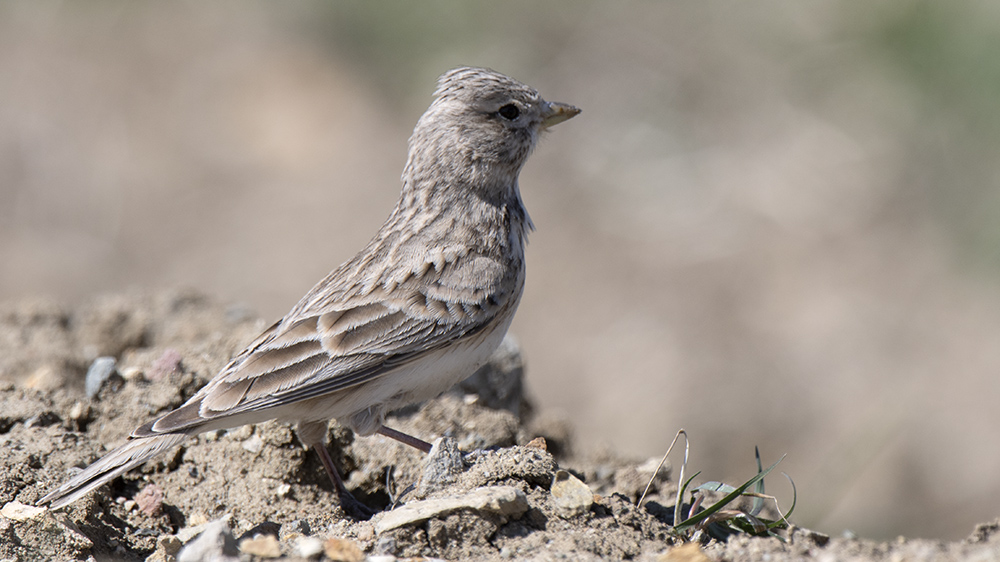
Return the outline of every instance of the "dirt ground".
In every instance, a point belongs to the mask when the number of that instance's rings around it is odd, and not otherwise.
[[[0,306],[0,446],[4,452],[0,478],[0,560],[122,560],[267,559],[380,560],[429,557],[456,560],[787,560],[809,558],[828,560],[955,560],[1000,558],[1000,520],[978,526],[967,540],[949,543],[901,538],[884,544],[853,537],[832,537],[793,527],[778,539],[736,535],[719,541],[704,533],[685,545],[671,534],[673,474],[643,459],[626,459],[611,452],[583,457],[573,454],[572,431],[565,422],[534,410],[521,392],[522,367],[515,344],[505,345],[484,372],[436,400],[395,414],[392,426],[428,439],[443,437],[429,457],[381,437],[359,438],[332,422],[329,435],[336,458],[354,495],[377,513],[369,522],[348,518],[338,506],[318,458],[299,444],[289,426],[274,422],[203,434],[57,513],[30,507],[47,491],[121,441],[136,426],[190,396],[265,324],[239,307],[226,307],[196,292],[177,292],[104,296],[75,308],[40,300]],[[98,357],[114,357],[115,369],[99,387],[86,385],[87,371]],[[652,489],[641,507],[635,503],[652,477]]]
[[[98,294],[141,288],[196,287],[275,320],[317,281],[367,243],[397,201],[410,132],[432,99],[436,76],[459,64],[490,66],[538,88],[546,98],[578,105],[584,113],[545,136],[520,177],[521,192],[536,227],[526,253],[528,279],[512,329],[521,342],[532,400],[541,413],[561,412],[572,425],[577,453],[604,448],[642,460],[660,454],[680,426],[692,437],[692,462],[709,479],[733,482],[752,472],[754,446],[796,478],[799,524],[837,537],[846,529],[883,541],[905,536],[961,541],[977,523],[1000,517],[1000,447],[990,447],[1000,426],[1000,204],[1000,110],[1000,57],[993,57],[1000,31],[995,2],[647,2],[400,3],[354,2],[50,2],[0,1],[0,302],[49,297],[75,307]],[[790,489],[779,477],[768,489],[789,505]],[[70,363],[78,376],[96,356],[88,352]],[[16,371],[45,378],[36,360]],[[186,343],[182,364],[189,369],[198,360]],[[49,361],[53,377],[68,367]],[[46,337],[45,349],[68,347]]]

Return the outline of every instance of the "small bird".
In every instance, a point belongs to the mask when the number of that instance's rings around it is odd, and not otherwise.
[[[346,490],[325,445],[329,419],[335,419],[363,437],[378,433],[429,453],[431,444],[383,425],[387,412],[440,394],[478,369],[501,342],[517,309],[525,279],[524,244],[533,225],[520,197],[518,175],[544,130],[581,112],[571,105],[545,101],[535,89],[486,68],[459,67],[440,76],[432,104],[415,125],[402,178],[402,193],[395,208],[369,245],[314,286],[287,315],[263,332],[185,404],[134,430],[130,439],[43,497],[39,503],[56,510],[192,436],[205,432],[275,419],[297,423],[298,438],[318,453],[346,512],[363,518],[367,510]]]

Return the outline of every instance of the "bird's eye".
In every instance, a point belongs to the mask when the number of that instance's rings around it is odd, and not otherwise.
[[[502,117],[507,120],[513,121],[518,118],[520,114],[520,110],[516,105],[512,104],[508,104],[503,106],[499,109],[497,113]]]

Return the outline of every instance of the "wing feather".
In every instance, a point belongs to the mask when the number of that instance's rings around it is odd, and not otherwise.
[[[491,326],[497,316],[516,303],[521,287],[499,278],[495,274],[502,270],[494,261],[467,262],[462,269],[455,269],[449,262],[437,268],[429,267],[424,276],[415,275],[394,286],[391,296],[383,290],[356,292],[350,298],[327,300],[318,310],[311,306],[319,301],[314,294],[316,290],[329,290],[319,285],[282,321],[272,326],[236,358],[214,379],[180,408],[136,430],[135,437],[173,432],[194,432],[199,426],[221,418],[257,411],[263,411],[358,386]],[[483,267],[469,269],[469,262]]]

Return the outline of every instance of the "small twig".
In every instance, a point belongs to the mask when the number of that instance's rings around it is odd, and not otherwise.
[[[685,430],[683,428],[678,431],[667,450],[654,470],[652,475],[636,505],[638,507],[641,505],[658,473],[668,456],[671,452],[678,438],[683,435],[685,439],[685,450],[684,461],[680,470],[678,482],[683,481],[684,469],[688,460],[689,444]],[[675,512],[675,522],[677,515]],[[680,491],[680,486],[677,490]],[[678,504],[679,506],[679,497]]]

